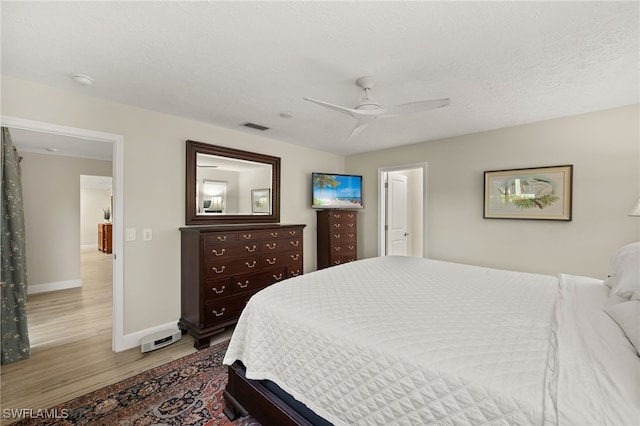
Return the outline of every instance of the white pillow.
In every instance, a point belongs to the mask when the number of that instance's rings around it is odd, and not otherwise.
[[[620,326],[638,353],[640,354],[640,300],[632,300],[604,308],[605,312]]]
[[[603,283],[611,288],[611,294],[630,299],[640,299],[640,242],[627,245],[618,250],[618,251],[611,260],[611,264],[613,272],[609,278]]]

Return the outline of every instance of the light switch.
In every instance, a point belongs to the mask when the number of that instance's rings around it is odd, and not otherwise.
[[[143,229],[143,240],[146,241],[151,241],[152,239],[152,229],[150,228],[147,228]]]
[[[135,241],[136,239],[136,229],[134,228],[127,228],[126,233],[127,242],[128,241]]]

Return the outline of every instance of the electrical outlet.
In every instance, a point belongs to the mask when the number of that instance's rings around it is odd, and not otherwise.
[[[143,229],[143,240],[146,241],[151,241],[152,239],[152,229],[150,228],[147,228]]]

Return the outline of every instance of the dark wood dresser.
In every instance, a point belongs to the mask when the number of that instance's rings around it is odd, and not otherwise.
[[[357,260],[357,211],[351,210],[332,210],[317,211],[317,269],[321,269],[340,264]]]
[[[112,253],[112,223],[98,223],[98,250],[105,253]]]
[[[225,327],[235,324],[249,298],[258,291],[286,278],[303,274],[303,230],[306,225],[255,224],[257,225],[244,225],[197,226],[180,228],[181,234],[181,317],[178,324],[183,333],[188,333],[195,338],[194,348],[201,349],[209,346],[211,336],[224,331]]]

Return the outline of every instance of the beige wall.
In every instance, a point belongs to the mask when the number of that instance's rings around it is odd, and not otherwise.
[[[377,255],[377,168],[426,161],[428,165],[428,201],[427,224],[429,237],[426,245],[430,258],[547,274],[567,273],[603,278],[609,273],[609,259],[620,246],[640,239],[640,218],[626,216],[640,197],[640,118],[638,105],[615,109],[408,146],[400,148],[347,157],[346,172],[365,175],[365,208],[360,217],[359,247],[361,256],[370,257]],[[559,165],[574,164],[573,222],[483,219],[483,171]]]
[[[111,176],[111,162],[33,153],[29,152],[18,152],[23,158],[21,163],[25,217],[28,282],[29,287],[71,281],[80,280],[80,254],[81,236],[80,217],[81,213],[80,190],[80,175],[85,174],[107,176]],[[97,233],[97,225],[93,229]]]
[[[310,207],[310,171],[315,170],[344,172],[344,157],[304,148],[267,138],[262,135],[222,128],[205,123],[124,105],[79,94],[75,92],[61,90],[2,76],[2,115],[120,135],[124,136],[124,228],[137,228],[138,241],[125,241],[123,257],[124,279],[124,332],[127,334],[175,321],[180,317],[180,236],[178,228],[184,225],[185,141],[189,139],[282,157],[281,222],[307,224],[304,234],[305,271],[315,270],[315,213]],[[153,241],[142,241],[142,228],[152,228]],[[84,92],[90,94],[88,87]]]

